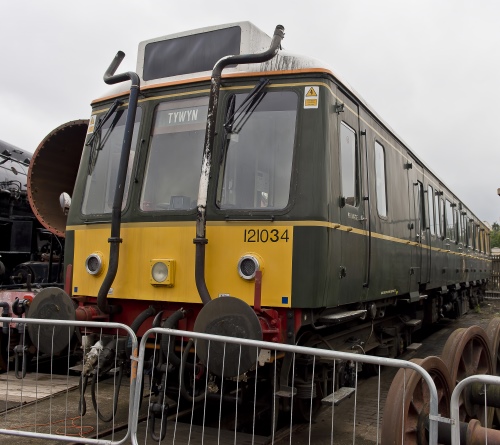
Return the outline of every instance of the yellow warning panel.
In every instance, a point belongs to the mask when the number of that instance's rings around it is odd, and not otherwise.
[[[306,94],[306,97],[310,97],[312,96],[317,97],[318,95],[314,88],[313,87],[309,87],[309,89]]]
[[[94,132],[94,128],[96,123],[96,115],[92,115],[89,121],[89,124],[87,134],[90,134]]]
[[[319,86],[306,86],[305,88],[304,103],[304,109],[308,109],[311,108],[315,109],[318,108],[319,100]]]

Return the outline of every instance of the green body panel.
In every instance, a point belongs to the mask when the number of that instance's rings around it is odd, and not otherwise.
[[[73,265],[74,257],[75,239],[73,230],[66,230],[65,237],[65,244],[64,249],[65,247],[64,258],[64,269],[66,273],[68,265]],[[70,287],[71,291],[72,293],[72,287]]]
[[[343,92],[343,86],[328,73],[272,76],[271,87],[296,91],[299,99],[289,205],[283,210],[257,212],[233,211],[230,216],[254,220],[295,222],[293,253],[292,306],[304,308],[332,307],[405,295],[411,292],[425,292],[447,286],[488,278],[489,265],[484,254],[478,253],[431,234],[427,229],[420,227],[414,187],[415,181],[421,181],[425,191],[429,183],[451,200],[458,202],[457,198],[409,152],[402,142],[353,96]],[[135,181],[131,184],[129,197],[121,222],[196,221],[196,211],[141,212],[138,206],[154,107],[162,99],[141,101],[143,123],[136,152]],[[346,119],[356,129],[359,152],[359,204],[351,209],[340,207],[339,124]],[[110,222],[110,215],[85,216],[80,213],[90,150],[85,146],[68,219],[68,226]],[[387,189],[388,217],[379,217],[377,209],[373,146],[376,141],[384,146]],[[214,161],[208,193],[207,221],[224,221],[230,212],[221,210],[215,205],[219,163]],[[223,121],[228,96],[239,87],[247,87],[241,91],[249,91],[256,82],[255,78],[224,80],[218,115],[218,126]],[[209,82],[201,82],[194,85],[163,88],[148,93],[148,98],[176,94],[191,97],[188,92],[195,92],[195,97],[208,96]],[[315,110],[303,107],[305,85],[319,85],[319,106]],[[66,264],[71,263],[74,244],[73,232],[68,231],[66,241]],[[221,159],[220,130],[214,146],[213,160]],[[475,259],[452,254],[467,251],[483,258]],[[351,110],[337,111],[336,105],[350,103]],[[352,231],[335,229],[334,224],[353,227]],[[96,109],[106,109],[111,102],[98,105]]]
[[[331,234],[332,230],[324,227],[294,227],[294,234],[293,256],[292,279],[292,303],[293,307],[311,308],[312,307],[323,307],[325,303],[334,306],[338,304],[337,297],[337,293],[330,290],[332,285],[329,281],[329,277],[336,275],[328,260],[329,250],[329,244],[328,239]]]

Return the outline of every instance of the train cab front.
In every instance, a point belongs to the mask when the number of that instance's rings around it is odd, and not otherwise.
[[[292,342],[296,332],[290,320],[294,229],[291,219],[294,156],[304,87],[287,81],[254,75],[242,80],[237,77],[221,82],[214,91],[214,73],[211,79],[196,74],[191,82],[185,79],[166,83],[148,77],[148,42],[143,49],[145,61],[139,76],[142,85],[133,118],[131,114],[132,92],[119,83],[115,95],[94,102],[69,212],[66,234],[66,290],[76,304],[75,319],[119,322],[129,325],[140,337],[151,325],[247,339]],[[265,52],[238,55],[232,63],[257,64],[275,57],[283,31],[278,27],[273,38],[266,37],[256,46]],[[242,368],[230,369],[212,353],[212,373],[234,376],[245,373],[255,365],[255,348],[246,348]],[[207,362],[208,348],[200,343],[200,357]],[[121,190],[123,197],[117,207],[116,190]],[[125,148],[122,143],[129,132],[130,146]],[[118,64],[114,62],[108,76],[113,77]],[[175,357],[169,357],[175,365],[180,365]],[[201,43],[208,37],[199,33]],[[241,47],[250,48],[247,41]]]

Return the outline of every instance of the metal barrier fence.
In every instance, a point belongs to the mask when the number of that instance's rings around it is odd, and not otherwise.
[[[486,444],[491,443],[496,444],[500,443],[500,431],[498,430],[487,428],[487,425],[482,426],[477,420],[470,420],[467,424],[461,423],[460,407],[466,403],[461,399],[463,391],[468,387],[470,390],[466,397],[467,399],[474,398],[475,395],[484,399],[484,419],[488,419],[488,414],[489,406],[495,405],[494,398],[498,400],[500,385],[500,377],[487,375],[474,375],[461,380],[456,386],[453,391],[450,402],[450,410],[451,432],[452,445],[459,445],[462,443]],[[493,385],[489,387],[486,385]]]
[[[7,362],[3,367],[8,369],[0,377],[0,442],[3,436],[23,437],[23,444],[40,443],[41,438],[45,443],[64,442],[106,445],[119,445],[129,440],[131,429],[131,420],[134,413],[134,395],[136,391],[137,339],[130,327],[119,323],[67,321],[18,318],[1,318],[3,327],[17,327],[17,331],[4,329],[3,342],[8,335],[7,345],[16,344],[12,358],[7,346]],[[115,356],[105,364],[106,349],[118,348],[119,342],[131,354],[131,366],[127,365],[128,357]],[[83,347],[83,360],[80,367],[72,367],[71,359],[74,355],[75,349]],[[91,397],[94,414],[87,410],[87,388],[91,393]],[[127,367],[132,370],[129,383],[124,376]],[[15,364],[13,371],[8,364],[13,357]],[[121,386],[127,386],[128,393],[119,390]]]
[[[161,354],[159,344],[167,348],[166,355],[179,354],[176,360],[180,364],[177,372],[160,363],[149,369],[149,394],[157,393],[158,399],[148,398],[147,422],[139,424],[138,411],[134,412],[131,438],[134,445],[160,443],[165,437],[165,443],[222,443],[247,444],[266,443],[311,443],[319,438],[323,444],[328,437],[331,443],[338,443],[334,422],[339,394],[335,393],[323,399],[328,409],[323,411],[323,419],[327,425],[326,430],[313,421],[313,411],[317,411],[316,372],[336,374],[336,366],[354,366],[355,388],[348,388],[354,397],[352,443],[356,443],[356,428],[361,428],[356,421],[358,397],[358,366],[373,365],[378,368],[375,429],[376,443],[381,443],[380,426],[382,400],[380,372],[382,367],[402,368],[404,372],[416,372],[428,386],[429,426],[429,445],[437,444],[438,397],[434,381],[424,369],[412,362],[329,350],[278,344],[161,328],[147,330],[140,343],[135,400],[140,400],[148,344],[153,344],[153,354]],[[276,432],[279,399],[288,401],[288,418],[280,420],[286,427]],[[405,443],[405,432],[407,428],[403,414],[394,428],[398,435],[394,443]],[[294,428],[297,404],[307,421],[300,431]],[[290,362],[289,386],[279,385],[278,380],[282,378],[286,360]],[[310,376],[296,376],[296,363],[309,363]],[[260,394],[264,397],[269,409],[266,417],[259,417],[261,406]],[[264,439],[257,431],[265,420],[271,428]],[[252,360],[259,365],[249,370],[251,377],[241,372]],[[245,407],[240,396],[245,393],[252,401],[252,406]],[[175,394],[166,390],[173,380],[178,389]],[[410,401],[402,399],[401,414]],[[266,374],[263,366],[266,362],[272,371]],[[158,357],[152,357],[149,362],[158,363]],[[155,389],[152,381],[161,382]],[[279,370],[278,358],[283,359]],[[407,379],[403,378],[403,392]],[[250,426],[244,427],[247,420]]]
[[[144,335],[138,348],[136,336],[128,326],[114,323],[5,318],[2,323],[18,327],[19,337],[7,339],[14,348],[16,366],[0,375],[0,437],[23,438],[23,445],[62,442],[116,445],[127,443],[150,445],[163,443],[218,444],[311,443],[318,440],[339,443],[339,439],[354,443],[365,433],[373,443],[387,443],[381,436],[381,421],[388,376],[381,382],[382,367],[400,368],[404,374],[402,392],[409,376],[418,376],[428,389],[429,423],[429,445],[437,444],[438,396],[433,379],[423,368],[412,362],[322,349],[285,345],[160,328],[151,329]],[[321,374],[354,376],[353,388],[344,387],[321,400],[319,393],[327,394],[331,391],[316,386],[327,381]],[[357,376],[362,369],[372,365],[378,378],[369,379],[376,385],[360,387]],[[406,419],[403,414],[394,426],[397,436],[393,443],[405,443]],[[76,368],[70,359],[78,348],[82,348],[83,365]],[[367,396],[370,400],[371,425],[367,428],[363,405]],[[342,432],[346,415],[353,426]],[[131,365],[130,383],[124,376],[125,369]],[[341,398],[350,395],[341,408],[337,406]],[[402,399],[401,413],[411,401]],[[113,348],[127,352],[121,356],[114,353]],[[108,348],[112,361],[105,363]],[[324,408],[314,421],[321,402]],[[92,407],[86,408],[88,398],[92,400]],[[299,415],[304,423],[298,425]],[[32,343],[37,349],[29,350]]]

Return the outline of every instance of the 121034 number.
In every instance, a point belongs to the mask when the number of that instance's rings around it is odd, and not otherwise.
[[[280,241],[289,242],[288,228],[281,232],[277,229],[270,229],[272,230],[264,229],[244,229],[244,242],[251,243],[260,242],[264,243],[269,242],[275,243]]]

